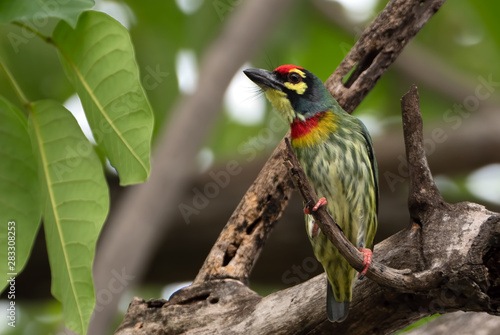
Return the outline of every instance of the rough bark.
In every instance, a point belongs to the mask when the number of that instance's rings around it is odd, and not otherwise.
[[[450,64],[446,58],[440,56],[432,50],[427,48],[421,43],[413,43],[407,46],[394,62],[393,68],[399,71],[405,79],[422,84],[443,96],[454,101],[462,101],[467,97],[475,94],[475,90],[480,82],[478,82],[478,78],[458,69]],[[355,23],[345,16],[341,5],[336,2],[317,0],[312,0],[312,4],[317,8],[318,12],[333,23],[336,28],[340,27],[347,33],[356,36],[359,32],[360,25]],[[500,101],[500,95],[496,92],[491,92],[487,99],[479,102],[479,109],[491,112],[491,109],[496,109]]]
[[[249,275],[276,221],[281,215],[287,204],[293,189],[293,185],[287,173],[276,175],[275,171],[282,169],[283,162],[281,153],[284,148],[283,141],[275,150],[257,178],[251,186],[243,198],[219,236],[193,284],[200,284],[207,281],[223,278],[232,278],[248,284]]]
[[[423,26],[441,6],[446,0],[424,1],[393,0],[389,2],[387,6],[362,34],[357,42],[327,81],[325,85],[343,108],[348,112],[352,112],[364,98],[387,69],[396,59],[407,44],[420,30]],[[358,94],[352,94],[353,90]]]

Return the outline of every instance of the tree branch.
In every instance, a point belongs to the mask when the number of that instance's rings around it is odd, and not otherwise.
[[[439,9],[445,0],[424,1],[414,0],[394,0],[389,2],[387,6],[364,32],[330,78],[326,81],[325,85],[337,100],[344,110],[351,113],[360,103],[387,69],[396,59],[406,45],[420,30],[423,26]]]
[[[282,141],[264,166],[262,171],[268,171],[268,173],[261,173],[250,187],[230,218],[228,222],[220,234],[195,280],[193,284],[199,284],[205,281],[227,278],[236,279],[248,285],[249,275],[274,225],[285,209],[293,189],[293,185],[287,174],[275,175],[272,172],[282,167],[282,160],[281,153],[285,147]]]
[[[499,287],[497,283],[500,269],[499,255],[500,241],[500,215],[486,210],[482,206],[466,203],[454,205],[449,209],[428,218],[433,223],[406,229],[377,244],[375,260],[393,268],[408,268],[415,272],[427,267],[442,273],[444,280],[438,287],[424,292],[403,293],[381,286],[370,280],[355,281],[353,300],[347,321],[333,324],[326,320],[325,306],[326,275],[322,274],[306,282],[271,294],[262,298],[241,282],[230,279],[208,281],[181,290],[175,293],[168,302],[164,300],[145,301],[136,297],[132,302],[125,318],[115,333],[119,335],[142,334],[274,334],[379,334],[392,333],[426,316],[436,313],[444,313],[458,310],[485,311],[498,315]]]
[[[401,100],[401,104],[403,120],[403,127],[405,142],[406,154],[410,179],[410,186],[408,204],[411,217],[419,223],[423,221],[423,215],[429,212],[431,208],[439,208],[445,206],[444,201],[434,181],[430,170],[428,164],[424,147],[423,134],[423,124],[419,104],[419,98],[417,88],[414,84],[408,93],[405,94]]]
[[[394,68],[402,72],[402,75],[409,80],[415,82],[422,84],[448,98],[455,101],[462,101],[468,96],[473,94],[478,84],[477,79],[450,65],[448,61],[425,47],[421,44],[414,43],[407,46],[394,62]],[[318,12],[334,23],[335,26],[354,36],[359,33],[358,30],[360,26],[351,21],[345,14],[341,5],[336,2],[317,0],[313,0],[312,3],[316,8]],[[488,100],[480,101],[480,109],[491,112],[491,109],[495,109],[500,101],[500,95],[496,92],[492,92],[492,96]]]

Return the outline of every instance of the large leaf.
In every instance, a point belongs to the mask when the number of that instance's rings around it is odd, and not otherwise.
[[[68,1],[46,0],[0,0],[0,22],[25,21],[31,21],[36,20],[39,29],[41,24],[45,25],[44,20],[49,17],[59,18],[65,20],[74,26],[81,12],[94,6],[94,0],[74,0]]]
[[[75,87],[80,98],[95,138],[119,174],[121,184],[126,185],[146,181],[150,171],[150,149],[153,124],[153,115],[142,87],[131,41],[127,30],[119,23],[104,13],[90,11],[82,14],[75,29],[62,21],[58,24],[53,34],[53,40],[59,51],[68,76]]]
[[[28,259],[40,222],[41,215],[40,202],[40,191],[37,178],[36,165],[29,136],[26,117],[14,106],[0,96],[0,226],[0,292],[7,286],[7,278],[11,277],[10,273],[21,273]],[[7,264],[8,257],[16,257],[11,259],[15,264]]]
[[[62,303],[65,322],[68,328],[81,334],[85,334],[95,303],[95,298],[92,277],[92,266],[97,238],[107,214],[109,205],[109,196],[102,166],[92,146],[85,137],[72,115],[61,105],[55,101],[45,100],[33,104],[29,122],[29,130],[38,161],[39,176],[42,186],[44,227],[52,276],[52,294]]]

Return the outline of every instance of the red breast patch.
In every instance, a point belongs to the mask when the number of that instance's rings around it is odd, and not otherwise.
[[[290,70],[295,69],[302,69],[304,68],[294,65],[289,64],[287,65],[283,65],[278,67],[273,71],[276,71],[282,74],[287,74]]]
[[[294,120],[290,127],[291,127],[291,135],[292,139],[296,139],[308,134],[315,128],[318,126],[318,122],[323,116],[325,112],[321,112],[306,120],[307,121],[302,121],[298,119],[294,119]]]

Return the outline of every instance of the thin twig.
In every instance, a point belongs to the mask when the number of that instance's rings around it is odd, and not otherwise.
[[[417,273],[412,273],[408,270],[401,270],[390,268],[373,260],[366,275],[366,276],[381,285],[391,287],[403,292],[410,292],[423,291],[437,286],[441,279],[434,271],[424,271]],[[359,271],[363,269],[363,256],[358,250],[345,236],[342,231],[324,207],[315,211],[311,211],[311,214],[322,231],[346,259],[352,267]],[[305,203],[315,204],[318,200],[316,193],[310,184],[292,148],[288,138],[286,138],[286,149],[283,153],[286,165]]]

